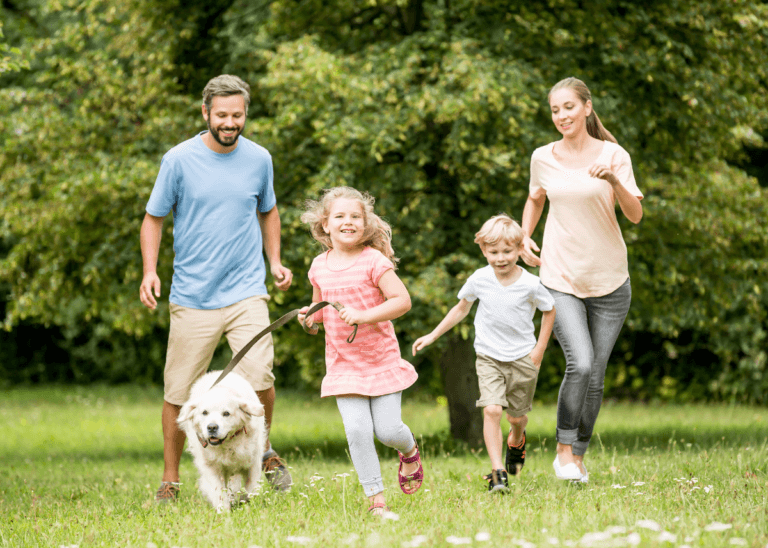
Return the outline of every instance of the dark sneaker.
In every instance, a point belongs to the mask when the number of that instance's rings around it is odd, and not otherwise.
[[[262,462],[262,469],[268,482],[272,485],[275,490],[282,492],[290,491],[292,484],[292,479],[289,471],[288,471],[284,461],[278,456],[276,452],[271,451],[269,455],[264,458]]]
[[[156,493],[155,500],[157,504],[165,504],[175,502],[178,498],[181,484],[177,482],[162,482]]]
[[[503,470],[498,470],[494,469],[491,473],[484,477],[489,483],[488,489],[490,493],[505,493],[509,491],[507,471]]]
[[[523,468],[525,462],[526,450],[526,433],[524,430],[522,443],[517,446],[507,446],[505,462],[506,467],[510,474],[515,475]]]

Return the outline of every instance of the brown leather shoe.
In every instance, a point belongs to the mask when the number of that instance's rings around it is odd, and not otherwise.
[[[275,452],[262,460],[262,469],[268,482],[272,485],[275,490],[282,492],[289,492],[293,483],[291,475],[284,462]]]

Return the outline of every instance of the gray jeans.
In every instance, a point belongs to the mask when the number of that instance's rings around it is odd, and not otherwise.
[[[378,458],[374,443],[374,435],[385,445],[396,449],[403,453],[407,453],[413,449],[415,443],[411,430],[401,421],[401,392],[376,397],[358,396],[337,396],[336,401],[343,421],[352,461],[366,496],[373,496],[383,491],[384,487]]]
[[[609,295],[582,299],[572,295],[549,289],[555,301],[556,314],[554,332],[566,358],[566,369],[559,393],[557,415],[557,429],[556,438],[559,443],[572,446],[573,455],[583,455],[587,450],[602,403],[606,366],[629,309],[631,300],[631,286],[629,279]]]

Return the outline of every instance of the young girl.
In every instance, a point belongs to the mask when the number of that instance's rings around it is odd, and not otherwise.
[[[338,187],[326,191],[320,202],[309,201],[301,220],[309,225],[312,236],[328,250],[315,258],[309,271],[309,278],[313,288],[313,304],[323,301],[342,303],[341,313],[328,306],[305,320],[308,327],[322,321],[326,334],[326,375],[322,382],[321,397],[335,396],[343,420],[351,457],[365,493],[371,503],[369,512],[380,516],[387,509],[379,462],[374,444],[374,434],[384,444],[398,450],[400,459],[398,476],[400,487],[405,494],[414,494],[423,483],[423,468],[414,436],[401,419],[401,392],[415,382],[417,374],[413,366],[402,358],[391,321],[410,311],[411,303],[409,293],[395,272],[390,226],[373,212],[374,198],[349,187]],[[352,344],[345,342],[357,324],[358,332]],[[303,322],[310,307],[304,307],[297,319]]]

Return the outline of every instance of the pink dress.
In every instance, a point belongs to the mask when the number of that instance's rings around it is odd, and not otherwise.
[[[379,396],[404,390],[413,384],[418,376],[413,366],[401,357],[400,349],[391,321],[360,325],[355,340],[350,344],[345,341],[354,329],[341,320],[337,311],[329,306],[314,315],[315,321],[322,321],[326,335],[326,374],[321,385],[321,397],[349,394],[369,396]],[[353,265],[340,270],[331,270],[327,264],[328,251],[315,258],[309,271],[309,279],[312,285],[320,290],[322,300],[332,302],[337,301],[343,305],[359,309],[369,309],[386,301],[378,285],[380,278],[386,271],[395,269],[393,263],[377,250],[366,246]]]

